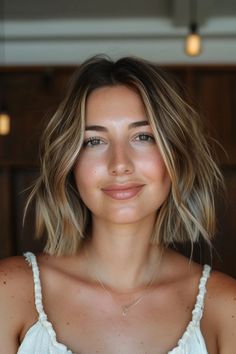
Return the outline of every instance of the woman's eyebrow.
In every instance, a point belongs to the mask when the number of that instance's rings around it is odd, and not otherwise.
[[[106,127],[98,125],[92,125],[88,126],[84,129],[87,131],[89,130],[96,131],[108,132],[108,129]],[[128,129],[131,129],[142,126],[146,126],[149,125],[149,122],[146,120],[142,121],[133,122],[128,125]]]

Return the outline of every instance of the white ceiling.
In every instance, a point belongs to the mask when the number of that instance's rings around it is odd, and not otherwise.
[[[190,0],[120,0],[118,1],[106,0],[42,0],[38,1],[32,0],[5,0],[4,5],[4,15],[5,19],[23,20],[50,19],[70,19],[93,18],[117,18],[156,17],[173,18],[177,13],[186,15],[191,2]],[[203,19],[215,17],[228,16],[236,15],[236,0],[197,0],[197,10],[199,19]],[[180,15],[178,20],[181,20]]]
[[[203,50],[201,56],[194,58],[187,57],[184,52],[184,40],[188,31],[188,27],[191,17],[190,0],[56,0],[3,0],[0,39],[1,48],[0,57],[0,65],[65,64],[75,64],[94,54],[104,52],[112,56],[118,56],[130,54],[142,56],[154,61],[164,63],[236,63],[236,0],[197,0],[196,19],[199,25],[199,31],[203,39]]]

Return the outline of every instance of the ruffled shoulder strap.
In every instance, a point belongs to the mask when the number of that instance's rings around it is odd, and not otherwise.
[[[23,254],[29,264],[32,268],[34,284],[35,303],[36,309],[39,315],[39,319],[41,320],[45,320],[48,318],[47,317],[44,311],[42,301],[42,294],[40,278],[38,265],[37,262],[36,257],[33,253],[29,252]]]
[[[196,336],[196,330],[200,330],[200,334],[201,333],[200,326],[200,321],[202,317],[203,313],[204,305],[204,301],[206,290],[206,284],[208,279],[210,275],[211,267],[208,265],[204,265],[201,278],[200,277],[199,285],[199,289],[196,301],[194,308],[192,312],[192,319],[189,323],[183,335],[179,341],[178,340],[178,345],[173,353],[187,353],[185,347],[186,349],[186,345],[187,341],[189,341],[192,336]],[[197,339],[199,342],[199,339],[197,335]]]
[[[203,314],[204,304],[204,300],[206,292],[206,284],[208,279],[210,275],[211,268],[210,266],[206,264],[203,269],[202,275],[200,279],[199,286],[199,291],[197,297],[195,306],[193,311],[192,312],[192,320],[195,325],[199,325],[201,319]]]
[[[29,264],[32,268],[34,284],[35,301],[35,305],[38,313],[39,315],[39,321],[45,329],[47,332],[52,343],[53,347],[53,348],[48,348],[49,352],[55,353],[59,352],[52,349],[55,348],[60,350],[60,353],[71,354],[73,354],[71,350],[70,350],[63,344],[58,342],[57,340],[56,333],[52,325],[52,323],[47,320],[47,316],[45,312],[44,311],[42,301],[42,294],[40,278],[40,273],[36,257],[33,253],[29,252],[23,254]],[[42,336],[42,340],[43,342],[43,338]]]

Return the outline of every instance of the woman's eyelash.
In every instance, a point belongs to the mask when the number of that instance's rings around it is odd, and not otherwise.
[[[89,143],[91,147],[98,145],[100,145],[101,139],[97,137],[91,137],[87,139],[86,139],[83,144],[84,147],[89,146]],[[98,142],[96,143],[94,145],[94,142]]]
[[[138,137],[140,137],[138,138],[143,137],[139,140],[144,141],[148,141],[150,137],[151,141],[154,141],[155,140],[153,136],[149,134],[143,133],[141,133],[137,135],[136,138]],[[146,139],[143,139],[144,138]]]

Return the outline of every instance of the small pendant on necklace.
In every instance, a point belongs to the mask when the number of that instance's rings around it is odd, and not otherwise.
[[[123,306],[122,309],[122,315],[125,317],[127,315],[128,311],[129,308],[127,306]]]

